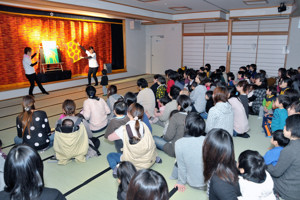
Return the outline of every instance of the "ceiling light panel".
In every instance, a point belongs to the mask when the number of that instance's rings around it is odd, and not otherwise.
[[[169,7],[169,9],[176,11],[180,11],[193,10],[191,8],[184,6],[180,7]]]
[[[247,5],[267,5],[268,4],[268,0],[243,0],[243,2]]]

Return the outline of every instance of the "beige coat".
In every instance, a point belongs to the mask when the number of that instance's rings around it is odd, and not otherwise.
[[[132,163],[136,168],[137,170],[150,168],[155,162],[157,154],[155,143],[149,129],[145,123],[141,122],[144,128],[145,132],[143,138],[136,144],[132,145],[129,143],[129,139],[128,135],[126,131],[126,126],[124,126],[123,147],[123,153],[121,157],[121,161],[128,161]]]
[[[58,161],[58,164],[66,165],[67,164],[71,161],[71,158],[75,158],[76,163],[77,162],[84,162],[86,161],[86,157],[85,157],[88,151],[89,145],[87,132],[82,122],[79,127],[79,130],[71,133],[64,133],[56,131],[55,130],[54,142],[53,149],[54,147],[55,154]]]

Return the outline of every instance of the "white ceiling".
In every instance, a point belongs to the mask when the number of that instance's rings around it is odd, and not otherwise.
[[[271,7],[275,6],[275,7],[279,6],[281,2],[285,2],[285,3],[290,5],[294,4],[295,0],[267,0],[267,4],[263,5],[247,5],[241,0],[162,0],[150,2],[143,2],[136,0],[98,0],[100,1],[113,3],[128,6],[159,12],[162,12],[170,14],[189,13],[195,12],[212,11],[219,10],[228,11],[232,9],[256,8],[261,7]],[[184,6],[191,8],[191,10],[181,11],[175,11],[168,8],[171,7],[181,7]]]

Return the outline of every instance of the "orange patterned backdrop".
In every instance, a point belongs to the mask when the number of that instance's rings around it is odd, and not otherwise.
[[[55,41],[59,47],[61,52],[61,61],[66,63],[63,66],[64,70],[72,70],[72,76],[86,75],[88,70],[88,62],[86,58],[75,63],[68,57],[67,52],[66,43],[75,39],[83,46],[87,49],[89,46],[93,46],[96,52],[98,61],[100,68],[98,72],[99,74],[105,63],[111,63],[112,55],[111,30],[111,25],[108,23],[94,22],[80,21],[65,19],[57,19],[45,17],[26,16],[0,13],[0,65],[1,69],[0,78],[1,79],[0,86],[8,86],[11,84],[20,84],[23,82],[27,82],[22,64],[22,61],[25,47],[28,46],[32,48],[34,52],[38,51],[42,41]],[[35,67],[37,74],[39,71],[39,67],[37,64]],[[38,60],[38,55],[32,60],[34,61]],[[87,56],[83,51],[81,56]]]

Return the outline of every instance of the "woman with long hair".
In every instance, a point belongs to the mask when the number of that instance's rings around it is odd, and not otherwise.
[[[23,97],[22,104],[23,110],[17,117],[16,121],[17,131],[18,135],[14,138],[15,144],[19,144],[23,143],[27,144],[37,150],[42,150],[47,148],[53,144],[54,134],[51,135],[51,130],[49,124],[47,115],[44,111],[36,110],[34,105],[35,101],[33,96],[29,95]]]
[[[106,128],[108,122],[108,118],[107,115],[111,113],[110,109],[104,99],[100,98],[96,96],[96,91],[95,87],[89,85],[86,89],[86,93],[88,97],[88,99],[84,101],[83,105],[83,109],[81,113],[84,117],[85,119],[89,121],[91,131],[94,133],[100,132]]]
[[[168,186],[166,181],[164,177],[159,173],[151,169],[145,169],[137,172],[132,178],[130,182],[127,194],[127,200],[138,200],[142,199],[149,200],[168,200],[169,198],[168,190]]]
[[[208,194],[210,200],[230,200],[237,199],[237,197],[241,195],[239,186],[238,181],[238,171],[235,160],[234,147],[233,141],[231,136],[226,130],[220,129],[212,129],[207,135],[203,145],[204,180],[208,186]]]
[[[0,192],[0,199],[3,200],[33,200],[31,199],[40,200],[52,199],[59,200],[65,200],[65,198],[58,189],[53,189],[44,187],[43,168],[43,162],[40,156],[34,149],[29,146],[25,145],[17,145],[11,149],[7,156],[4,168],[4,179],[6,186],[2,192]]]

